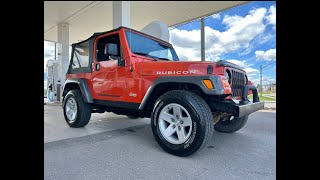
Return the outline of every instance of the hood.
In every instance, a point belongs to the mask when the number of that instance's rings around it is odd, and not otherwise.
[[[213,73],[211,74],[215,74],[219,72],[215,71],[216,66],[216,62],[211,62],[191,61],[145,61],[143,64],[142,75],[146,76],[151,75],[159,75],[163,76],[178,75],[207,75],[208,66],[211,65],[213,69]]]
[[[231,68],[233,68],[244,71],[243,68],[242,68],[239,66],[233,63],[223,60],[220,60],[216,62],[216,66],[233,67]]]

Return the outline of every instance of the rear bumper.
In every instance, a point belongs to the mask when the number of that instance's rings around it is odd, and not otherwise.
[[[213,112],[225,112],[232,115],[236,117],[241,117],[245,116],[262,109],[264,108],[264,102],[259,102],[259,99],[256,87],[251,85],[245,85],[241,99],[241,100],[238,104],[231,100],[219,101],[209,101],[208,104],[212,111]],[[248,95],[248,91],[252,89],[253,95],[253,102],[250,102],[247,97]]]

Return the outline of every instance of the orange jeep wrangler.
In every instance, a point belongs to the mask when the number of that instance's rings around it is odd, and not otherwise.
[[[216,62],[180,61],[174,49],[170,43],[135,30],[124,27],[121,27],[110,31],[94,34],[86,40],[72,45],[72,55],[66,77],[66,81],[63,92],[63,109],[65,120],[70,127],[82,127],[88,124],[92,113],[112,112],[121,115],[125,115],[131,118],[151,118],[151,126],[154,137],[160,146],[167,152],[179,156],[189,156],[205,145],[211,138],[214,130],[227,133],[232,133],[242,128],[248,120],[248,115],[263,108],[265,103],[259,101],[256,87],[252,85],[248,79],[245,71],[238,66],[229,62],[221,60]],[[248,100],[248,92],[253,94],[252,102]],[[234,101],[235,98],[240,98],[239,102]]]

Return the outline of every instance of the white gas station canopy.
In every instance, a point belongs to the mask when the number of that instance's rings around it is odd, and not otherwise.
[[[97,32],[107,31],[113,29],[113,1],[44,1],[44,39],[47,40],[57,42],[57,34],[58,24],[63,23],[69,23],[69,40],[70,44],[86,39],[94,33]],[[248,2],[250,1],[132,1],[130,4],[130,14],[131,28],[138,30],[140,30],[153,21],[160,21],[165,23],[170,27],[186,22],[205,16],[210,15]]]

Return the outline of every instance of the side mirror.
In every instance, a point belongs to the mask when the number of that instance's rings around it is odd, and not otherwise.
[[[109,54],[114,56],[118,55],[118,48],[116,44],[112,43],[107,43],[109,44],[106,44],[104,52],[104,54]]]

